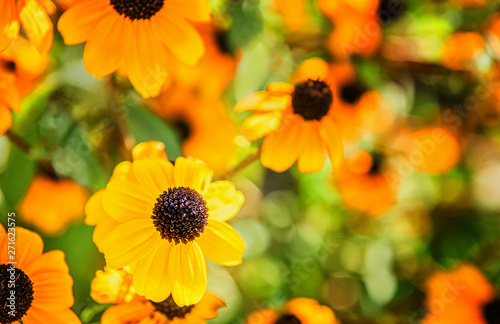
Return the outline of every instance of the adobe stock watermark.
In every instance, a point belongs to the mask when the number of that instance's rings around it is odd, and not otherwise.
[[[462,293],[468,289],[468,286],[464,285],[459,282],[459,278],[457,275],[453,280],[447,279],[443,282],[444,286],[438,296],[434,299],[430,301],[428,309],[422,306],[415,312],[409,316],[409,323],[412,324],[420,323],[421,324],[433,323],[435,321],[435,317],[441,315],[445,310],[447,306],[455,302]]]
[[[16,280],[17,276],[16,272],[19,270],[15,266],[17,265],[16,252],[16,215],[13,211],[7,214],[7,252],[8,260],[7,264],[8,266],[5,271],[7,271],[8,276],[8,280],[7,287],[2,287],[2,289],[8,289],[8,296],[4,302],[3,300],[4,308],[8,308],[8,315],[13,317],[17,317],[16,310]]]

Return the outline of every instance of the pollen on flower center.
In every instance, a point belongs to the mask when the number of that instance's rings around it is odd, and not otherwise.
[[[153,209],[153,214],[151,217],[156,228],[160,233],[161,237],[177,244],[181,242],[187,243],[200,236],[207,224],[208,214],[208,209],[205,201],[197,191],[186,187],[175,187],[163,192],[158,198]]]
[[[301,324],[301,321],[294,315],[290,314],[286,314],[282,316],[274,323],[277,324]]]
[[[163,8],[164,4],[164,0],[110,0],[110,4],[120,15],[124,15],[133,21],[136,20],[149,19],[155,15],[159,11]]]
[[[0,294],[3,305],[0,309],[0,323],[9,324],[20,320],[27,312],[30,308],[34,299],[33,283],[23,271],[13,266],[5,264],[0,264]],[[12,303],[9,300],[14,300],[13,306],[9,307]],[[14,291],[14,296],[10,293]]]
[[[162,302],[158,303],[152,302],[152,303],[158,312],[162,313],[171,321],[176,317],[180,319],[184,318],[185,316],[191,312],[195,305],[185,306],[181,307],[177,305],[171,295],[167,299]]]
[[[296,84],[294,93],[292,95],[292,104],[294,113],[301,115],[306,120],[319,120],[327,114],[333,101],[332,91],[326,83],[318,80],[316,81],[309,79],[307,82]]]

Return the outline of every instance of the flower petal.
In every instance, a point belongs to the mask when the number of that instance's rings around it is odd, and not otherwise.
[[[36,233],[20,227],[16,227],[9,231],[2,242],[0,260],[3,264],[10,261],[17,262],[16,267],[23,269],[27,267],[30,263],[41,255],[43,251],[43,242],[40,236]],[[11,253],[9,255],[8,251],[15,252],[15,254]]]
[[[12,114],[10,110],[10,109],[2,105],[0,105],[0,136],[6,133],[7,130],[11,127],[12,123]]]
[[[137,182],[116,180],[108,183],[107,188],[102,199],[103,208],[109,215],[118,221],[123,222],[130,220],[150,218],[154,205],[154,199],[151,198]]]
[[[136,177],[142,188],[149,196],[154,201],[161,193],[174,186],[173,173],[174,167],[170,162],[162,159],[144,159],[133,162],[133,170]]]
[[[171,14],[179,15],[184,17],[192,21],[203,22],[210,22],[210,4],[208,0],[193,0],[189,1],[181,0],[166,0],[164,5]]]
[[[18,15],[17,10],[16,1],[12,0],[4,0],[0,2],[0,12],[2,13],[0,16],[0,52],[1,52],[11,45],[17,38],[19,33],[20,28],[20,24],[18,20]]]
[[[44,7],[36,0],[25,0],[25,4],[19,12],[19,19],[28,38],[36,47],[40,53],[48,53],[52,47],[53,39],[53,27],[52,22]]]
[[[282,111],[273,111],[269,112],[258,112],[253,114],[247,118],[243,124],[242,129],[242,135],[249,141],[253,141],[264,136],[277,129],[280,125],[282,115]]]
[[[322,137],[325,142],[326,147],[332,167],[334,171],[338,170],[343,163],[344,159],[344,146],[342,140],[340,136],[339,129],[335,124],[335,122],[328,115],[321,120],[321,128],[320,133]]]
[[[209,212],[209,218],[221,221],[225,221],[235,216],[243,204],[245,199],[241,191],[237,190],[236,189],[234,184],[228,181],[217,181],[211,183],[204,197],[206,201]]]
[[[186,187],[197,190],[203,196],[209,187],[212,178],[213,172],[205,163],[200,160],[195,159],[191,158],[178,157],[175,163],[174,170],[174,179],[176,187]]]
[[[151,219],[139,219],[129,221],[118,226],[110,233],[108,238],[102,246],[108,266],[116,269],[125,267],[141,260],[153,250],[155,249],[160,242],[161,238],[159,234],[155,229]]]
[[[49,323],[54,324],[80,324],[81,322],[75,313],[69,309],[54,311],[48,311],[33,307],[29,311],[23,319],[23,323],[28,324],[45,324]]]
[[[154,313],[155,309],[153,305],[149,302],[145,300],[137,300],[131,302],[113,306],[109,307],[104,313],[100,323],[107,324],[137,323],[138,323],[145,318],[147,318]]]
[[[182,306],[190,305],[198,303],[204,295],[207,281],[207,272],[206,263],[201,250],[195,242],[190,242],[186,244],[177,244],[172,249],[169,261],[168,273],[172,292],[172,296],[177,305]]]
[[[196,241],[200,247],[204,255],[213,262],[226,266],[234,266],[240,264],[242,260],[242,256],[246,249],[243,240],[233,227],[224,222],[212,219],[208,219],[208,224],[205,228],[204,232]]]
[[[304,126],[301,137],[302,139],[301,149],[299,153],[297,165],[299,172],[306,173],[318,172],[323,168],[326,157],[326,150],[319,132],[320,126],[317,121],[309,121],[304,124]]]

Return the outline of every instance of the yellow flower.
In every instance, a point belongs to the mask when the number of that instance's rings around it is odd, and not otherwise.
[[[284,324],[288,323],[293,324],[338,324],[339,322],[336,318],[334,313],[329,307],[321,305],[315,300],[307,298],[296,298],[289,301],[284,304],[284,311],[280,313],[273,309],[262,309],[254,312],[249,315],[246,320],[246,324]]]
[[[99,249],[104,253],[108,267],[119,269],[130,265],[134,276],[133,283],[137,293],[154,302],[162,302],[171,294],[175,302],[180,306],[192,305],[200,301],[206,290],[207,268],[205,257],[221,265],[232,266],[240,264],[245,247],[244,243],[237,232],[225,222],[237,213],[244,201],[243,195],[228,181],[212,181],[212,172],[204,162],[191,158],[179,157],[174,164],[167,160],[163,143],[149,142],[137,145],[133,151],[133,162],[122,162],[115,169],[113,176],[105,189],[97,192],[86,205],[87,223],[97,225],[94,234],[94,240]]]
[[[20,24],[22,24],[24,31],[28,38],[35,46],[40,53],[48,53],[52,47],[53,39],[53,26],[49,14],[55,13],[56,6],[49,0],[21,0],[16,2],[15,0],[1,0],[0,5],[0,52],[9,47],[18,37],[20,29]]]
[[[117,304],[125,302],[130,302],[135,296],[135,290],[132,285],[132,275],[127,270],[123,269],[116,270],[105,266],[104,271],[100,270],[96,272],[96,276],[91,283],[91,297],[97,302],[103,304]]]
[[[210,18],[209,0],[186,1],[182,0],[136,0],[132,1],[118,0],[81,0],[67,10],[59,20],[58,28],[62,35],[66,44],[71,45],[86,42],[83,59],[88,72],[97,78],[108,75],[119,69],[127,74],[132,84],[140,94],[146,97],[157,96],[167,77],[167,62],[165,58],[169,52],[185,63],[194,65],[204,53],[204,45],[202,39],[190,21],[203,22],[208,22]]]
[[[81,323],[78,318],[70,309],[74,301],[72,293],[73,280],[69,274],[69,270],[64,259],[64,254],[60,251],[51,251],[43,254],[43,241],[39,235],[23,228],[17,227],[11,228],[7,234],[4,227],[0,224],[0,280],[2,303],[0,310],[0,323],[6,324],[11,323],[38,324],[42,323],[61,324],[76,324]],[[7,306],[7,299],[10,295],[10,290],[6,288],[9,284],[12,274],[15,274],[15,304],[13,316],[9,312],[13,310]],[[8,247],[15,247],[15,254],[11,254],[14,250]],[[13,265],[8,262],[15,262]]]
[[[39,175],[34,177],[20,205],[19,214],[25,222],[32,224],[42,232],[47,235],[55,235],[64,231],[71,222],[77,221],[82,219],[84,214],[84,207],[89,195],[86,189],[82,187],[78,184],[68,179],[53,179],[48,176],[43,175]]]
[[[306,173],[320,171],[324,165],[327,151],[333,168],[338,169],[344,158],[343,144],[332,114],[333,93],[328,83],[320,79],[315,80],[310,79],[295,85],[284,83],[272,83],[268,85],[266,91],[262,91],[246,96],[239,101],[234,110],[238,112],[257,111],[243,123],[242,133],[249,141],[265,136],[262,146],[261,161],[264,166],[278,172],[284,171],[291,167],[296,161],[299,172]]]

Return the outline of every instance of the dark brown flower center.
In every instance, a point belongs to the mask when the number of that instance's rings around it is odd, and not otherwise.
[[[294,93],[292,95],[292,104],[294,113],[301,115],[306,120],[321,120],[328,112],[333,101],[332,91],[326,83],[318,80],[316,81],[309,79],[307,82],[296,84]]]
[[[176,304],[170,295],[165,301],[158,303],[152,302],[152,303],[158,312],[162,313],[171,321],[176,317],[180,319],[184,318],[188,314],[191,312],[195,305],[185,306],[181,307]]]
[[[11,72],[15,72],[16,70],[16,63],[13,61],[9,60],[5,60],[4,62],[3,60],[3,65],[6,71]]]
[[[384,158],[382,154],[378,153],[373,153],[372,156],[372,164],[368,172],[369,175],[375,175],[379,174],[382,170],[384,163]]]
[[[23,271],[11,265],[3,264],[0,267],[0,291],[2,308],[0,310],[0,323],[7,324],[18,321],[27,313],[31,306],[34,299],[33,283]]]
[[[358,102],[361,97],[367,90],[365,87],[357,83],[350,83],[352,84],[347,84],[342,87],[340,91],[340,96],[343,101],[350,104],[354,104],[354,103]]]
[[[487,323],[490,324],[499,324],[500,322],[500,299],[496,299],[483,306],[483,316]]]
[[[156,228],[160,233],[161,237],[177,244],[181,242],[187,243],[200,236],[207,224],[208,212],[205,201],[197,191],[186,187],[177,187],[175,188],[170,188],[162,193],[158,198],[153,209],[153,214],[151,217]]]
[[[126,17],[133,21],[136,20],[150,19],[159,11],[163,8],[164,4],[164,0],[110,0],[110,3],[113,7],[117,13]]]
[[[274,323],[277,324],[301,324],[301,322],[295,315],[289,314],[284,314]]]
[[[177,130],[180,137],[180,140],[183,142],[188,139],[191,135],[192,133],[191,126],[188,121],[184,119],[182,117],[178,119],[173,123],[174,128]]]

